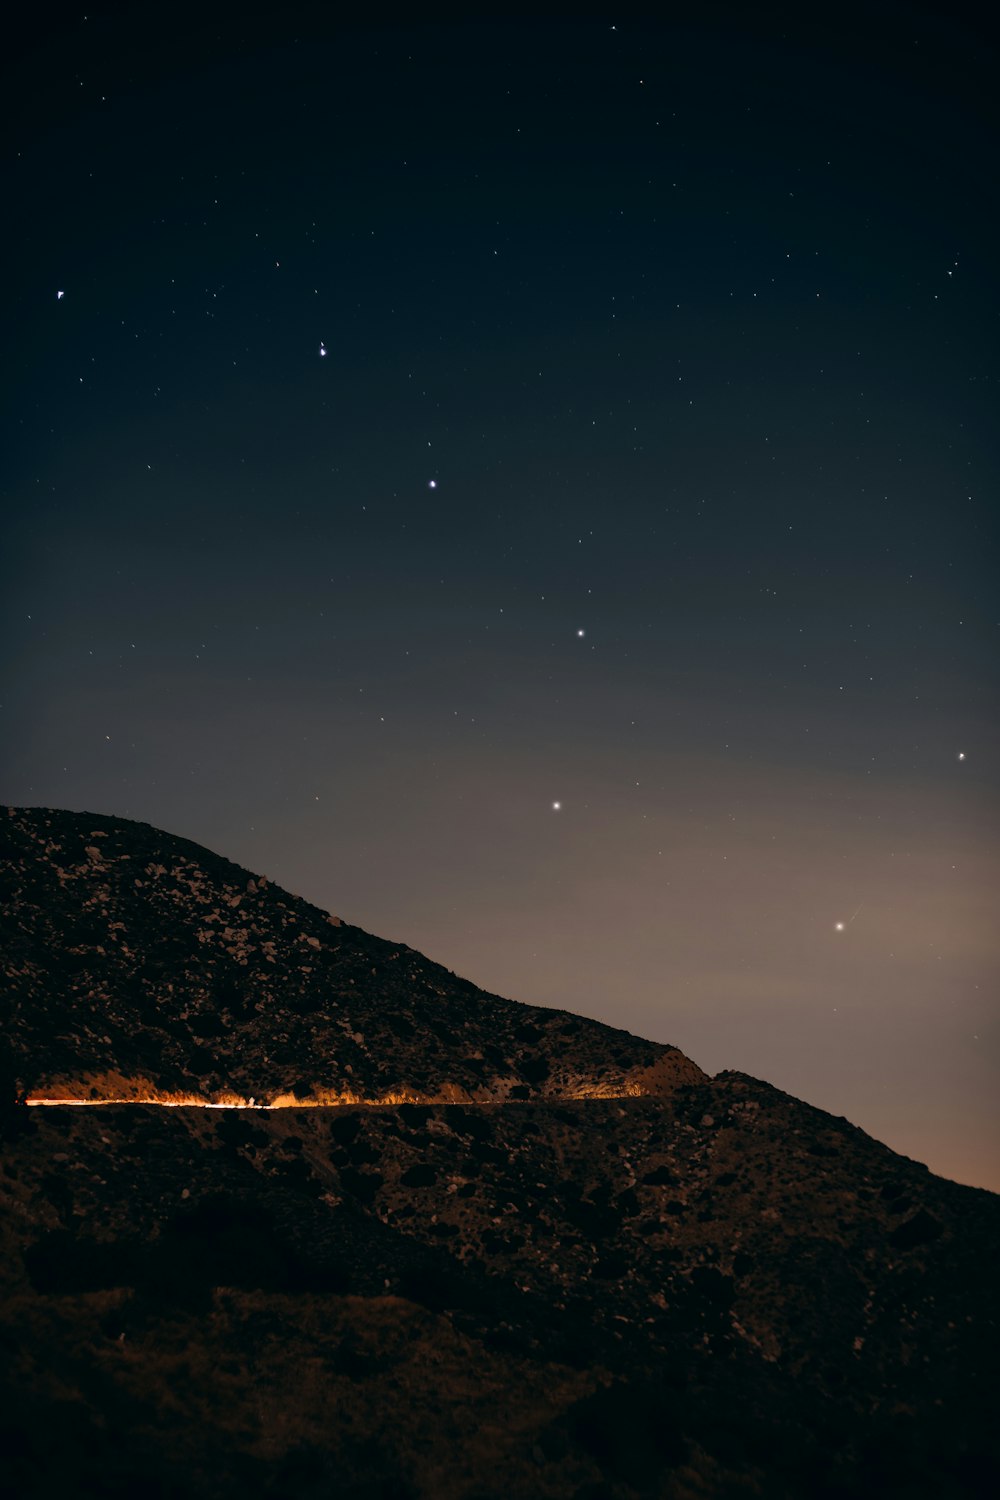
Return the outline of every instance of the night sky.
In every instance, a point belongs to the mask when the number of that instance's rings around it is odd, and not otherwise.
[[[962,7],[871,4],[862,10],[699,6],[652,24],[578,6],[574,19],[338,23],[289,6],[245,14],[84,5],[7,40],[4,78],[5,337],[1,466],[5,520],[2,799],[119,814],[195,839],[375,933],[406,942],[491,991],[580,1012],[681,1047],[707,1070],[745,1070],[849,1120],[948,1177],[1000,1189],[997,895],[996,277],[994,57]]]

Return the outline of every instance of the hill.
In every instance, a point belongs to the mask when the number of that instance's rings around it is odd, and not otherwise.
[[[563,1011],[527,1006],[489,995],[405,946],[384,941],[327,914],[206,850],[143,824],[97,815],[9,809],[0,817],[0,865],[8,1039],[27,1090],[51,1096],[152,1098],[156,1096],[272,1102],[283,1097],[308,1102],[403,1100],[475,1101],[657,1092],[704,1076],[682,1053]]]
[[[356,1500],[560,1500],[906,1497],[951,1500],[994,1493],[1000,1473],[994,1427],[1000,1203],[994,1195],[941,1180],[847,1124],[740,1073],[709,1078],[679,1053],[584,1020],[487,996],[416,954],[338,922],[204,850],[123,820],[38,810],[4,815],[5,1035],[9,1038],[0,1189],[0,1449],[18,1495],[352,1497]],[[285,1097],[285,1107],[26,1106],[24,1096],[89,1099],[110,1085],[210,1102]]]

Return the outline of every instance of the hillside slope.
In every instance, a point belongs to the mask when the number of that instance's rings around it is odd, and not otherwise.
[[[1000,1198],[937,1178],[848,1124],[741,1073],[709,1078],[680,1054],[585,1020],[488,997],[417,955],[342,924],[192,845],[120,820],[32,811],[3,819],[7,1050],[0,1110],[0,1455],[21,1500],[57,1495],[232,1500],[249,1492],[278,1500],[738,1500],[971,1500],[1000,1490],[997,1431]],[[205,1109],[122,1102],[99,1108],[27,1107],[23,1093],[86,1094],[149,1086],[199,1099],[308,1091],[311,1107]],[[316,1105],[316,1093],[440,1097],[449,1087],[466,1101]]]
[[[35,1094],[147,1098],[159,1094],[266,1101],[289,1095],[305,1100],[410,1098],[450,1101],[657,1092],[704,1076],[682,1053],[565,1012],[527,1006],[485,993],[403,945],[384,941],[329,915],[207,850],[139,823],[91,814],[7,808],[0,813],[0,933],[4,958],[4,1027],[24,1088]]]

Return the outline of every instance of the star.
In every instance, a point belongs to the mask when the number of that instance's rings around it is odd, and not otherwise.
[[[586,632],[582,629],[578,629],[576,633],[578,638],[583,638]]]
[[[560,801],[554,801],[552,804],[552,808],[555,812],[561,810],[562,805]]]
[[[64,298],[65,294],[63,290],[57,290],[57,300],[61,300]]]
[[[835,931],[839,932],[843,932],[845,929],[845,923],[842,921],[837,921],[834,925]]]
[[[319,345],[319,356],[324,358],[327,354],[327,349],[324,342],[322,340]]]
[[[957,754],[957,760],[960,762],[964,762],[966,759],[966,753],[960,750]]]
[[[437,483],[436,479],[432,479],[428,481],[428,488],[433,490],[437,488]]]

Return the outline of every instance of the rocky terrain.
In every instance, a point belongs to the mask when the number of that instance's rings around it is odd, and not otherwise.
[[[7,1037],[29,1092],[99,1097],[172,1095],[269,1101],[289,1095],[304,1101],[401,1098],[461,1101],[651,1092],[704,1076],[683,1054],[568,1013],[526,1006],[484,993],[409,948],[370,936],[196,845],[138,823],[88,814],[8,809],[0,812],[0,899],[3,905]]]
[[[10,811],[3,819],[4,1037],[0,1206],[0,1458],[16,1495],[353,1497],[357,1500],[483,1500],[503,1496],[585,1500],[986,1496],[997,1491],[997,1197],[936,1178],[848,1125],[740,1073],[709,1078],[680,1054],[582,1019],[488,997],[418,955],[342,924],[197,847],[136,824],[82,814]],[[290,1096],[307,1102],[283,1108],[28,1107],[26,1097],[131,1097],[145,1089],[209,1101]],[[329,1105],[331,1096],[393,1102]]]

